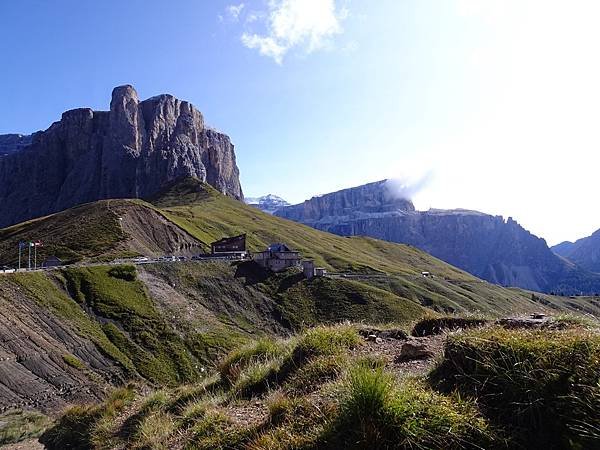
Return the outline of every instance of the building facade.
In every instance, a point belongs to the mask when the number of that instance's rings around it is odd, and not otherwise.
[[[261,266],[274,272],[278,272],[293,267],[301,267],[301,261],[300,252],[293,250],[283,243],[276,243],[270,245],[265,251],[253,254],[254,261]]]

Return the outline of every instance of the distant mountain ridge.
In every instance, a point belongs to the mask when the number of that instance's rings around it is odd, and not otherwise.
[[[11,135],[0,135],[0,186],[0,227],[56,212],[80,204],[106,198],[146,198],[155,194],[167,184],[178,179],[193,177],[210,184],[221,192],[238,199],[243,199],[234,147],[227,135],[215,131],[205,126],[202,114],[190,103],[165,94],[140,101],[134,87],[127,85],[114,88],[109,111],[94,111],[88,108],[75,109],[63,113],[61,120],[53,124],[45,131],[35,133],[31,136]]]
[[[552,247],[552,250],[557,254],[590,271],[596,272],[600,272],[600,230],[597,230],[591,235],[587,237],[579,239],[574,242],[564,242]]]
[[[16,152],[30,145],[31,145],[33,135],[10,134],[5,135],[0,135],[0,157],[8,155]]]
[[[272,214],[277,210],[285,207],[290,206],[290,203],[278,196],[273,194],[269,194],[264,196],[258,197],[246,197],[244,200],[246,204],[256,207],[267,213]]]
[[[594,293],[600,291],[600,277],[564,260],[553,253],[544,240],[531,234],[510,217],[506,221],[501,217],[464,209],[417,211],[409,200],[396,198],[385,180],[377,182],[316,197],[299,204],[277,210],[274,215],[300,222],[321,230],[347,236],[368,236],[388,241],[412,245],[477,276],[494,283],[545,292],[582,293]]]

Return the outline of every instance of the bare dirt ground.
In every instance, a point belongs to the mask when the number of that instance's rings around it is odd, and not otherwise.
[[[0,449],[5,450],[42,450],[46,447],[42,444],[36,439],[27,439],[29,440],[22,441],[18,443],[3,445],[5,446],[0,446]]]
[[[392,371],[399,377],[410,375],[423,375],[432,368],[436,360],[442,353],[446,334],[441,334],[419,338],[410,337],[406,340],[402,339],[388,338],[381,338],[377,341],[365,340],[364,344],[354,349],[353,353],[357,356],[361,356],[382,357],[386,362],[386,368]],[[407,344],[421,348],[430,355],[417,357],[401,358],[402,348]]]

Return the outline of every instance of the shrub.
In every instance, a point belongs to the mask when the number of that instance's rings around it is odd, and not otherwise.
[[[339,355],[333,355],[319,356],[311,358],[294,373],[290,377],[286,382],[285,387],[286,391],[301,394],[310,392],[318,388],[321,384],[339,377],[349,361],[345,355]]]
[[[94,437],[95,427],[98,423],[106,421],[112,418],[134,399],[135,395],[133,386],[128,386],[124,388],[116,389],[106,400],[103,404],[97,406],[87,405],[77,405],[68,409],[54,426],[46,431],[39,440],[50,450],[57,450],[70,449],[81,450],[93,448],[93,443],[98,439]]]
[[[490,330],[478,330],[449,338],[446,344],[444,359],[431,375],[431,380],[445,391],[455,390],[478,399],[490,418],[510,431],[516,441],[530,448],[556,447],[563,448],[596,448],[600,446],[600,388],[599,384],[600,362],[600,336],[581,329],[561,330],[509,330],[495,328]]]
[[[188,448],[196,450],[215,450],[239,448],[244,448],[244,444],[251,436],[253,430],[242,429],[235,427],[227,416],[217,411],[209,411],[204,416],[192,429],[193,436],[192,441]]]
[[[260,339],[231,352],[227,356],[219,366],[219,372],[222,378],[230,383],[234,383],[238,378],[243,369],[254,364],[264,363],[277,357],[283,355],[286,351],[286,344],[270,339]]]
[[[19,410],[15,410],[6,413],[0,416],[0,442],[0,446],[11,443],[18,442],[25,439],[39,436],[50,423],[50,419],[46,416],[39,413]]]
[[[428,336],[442,333],[444,331],[448,330],[465,329],[477,327],[484,325],[489,321],[479,318],[447,317],[441,317],[439,318],[426,318],[416,323],[411,333],[414,336]]]
[[[399,449],[466,448],[488,448],[493,440],[493,435],[473,404],[454,397],[443,396],[415,381],[407,380],[398,388],[395,378],[381,368],[371,368],[364,364],[358,364],[350,371],[345,394],[337,422],[331,430],[327,440],[331,448]]]
[[[108,275],[115,278],[127,281],[135,281],[137,277],[137,272],[135,266],[129,265],[122,265],[113,267],[108,271]]]
[[[300,339],[296,349],[307,356],[320,355],[329,355],[339,353],[340,351],[355,347],[362,341],[356,328],[350,325],[338,325],[334,326],[320,326],[307,330]]]
[[[136,440],[134,447],[148,449],[168,449],[168,439],[175,429],[175,424],[172,417],[168,414],[162,411],[157,411],[145,417],[140,423],[135,436]]]
[[[83,362],[79,359],[73,355],[69,354],[64,354],[62,357],[63,361],[68,365],[76,369],[81,370],[85,369],[85,366]]]

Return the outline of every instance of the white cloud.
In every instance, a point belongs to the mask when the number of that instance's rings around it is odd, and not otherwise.
[[[246,47],[257,50],[263,55],[273,58],[280,65],[285,55],[293,48],[301,48],[308,53],[323,48],[333,36],[342,32],[341,23],[348,13],[346,8],[336,8],[336,0],[270,0],[268,4],[268,12],[264,20],[267,30],[266,34],[246,32],[241,37],[242,42]],[[254,22],[261,16],[258,14],[253,14]]]
[[[233,21],[237,22],[239,19],[241,13],[245,6],[244,2],[239,4],[240,5],[230,5],[226,7],[226,11]]]

